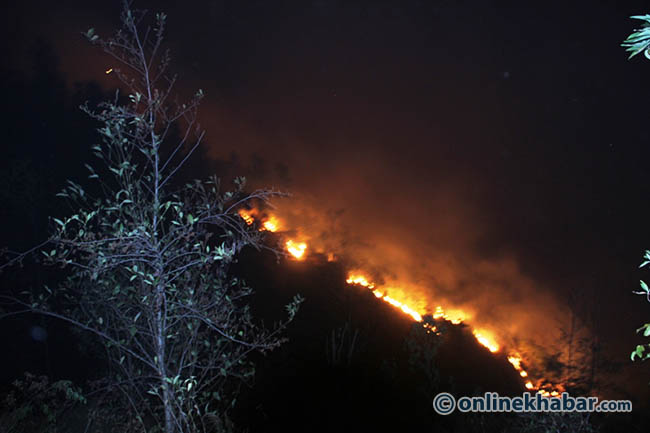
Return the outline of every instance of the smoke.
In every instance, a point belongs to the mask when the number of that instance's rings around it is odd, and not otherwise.
[[[448,147],[434,143],[429,146],[404,146],[397,138],[373,133],[373,141],[336,141],[330,144],[325,138],[310,142],[295,136],[278,140],[272,136],[266,138],[267,148],[256,148],[248,157],[229,158],[230,165],[222,160],[216,165],[249,174],[252,187],[275,186],[290,192],[292,197],[277,201],[274,212],[282,222],[281,230],[290,230],[292,237],[308,242],[310,252],[330,254],[346,262],[349,269],[361,270],[393,297],[420,311],[432,312],[441,305],[449,314],[459,310],[471,326],[490,331],[501,345],[509,348],[544,347],[549,351],[558,350],[559,330],[567,310],[546,282],[527,274],[522,268],[522,249],[503,245],[501,236],[508,228],[499,223],[498,213],[503,212],[503,221],[512,220],[512,213],[498,207],[503,200],[477,170],[460,170],[460,166],[476,162],[477,155],[470,155],[461,163],[440,157]],[[274,170],[281,162],[288,170]],[[265,142],[264,137],[258,137],[254,142]]]

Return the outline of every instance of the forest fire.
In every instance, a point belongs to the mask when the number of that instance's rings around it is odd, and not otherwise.
[[[436,320],[443,320],[458,325],[465,322],[472,316],[461,310],[446,310],[439,304],[432,312],[418,311],[406,303],[388,295],[390,293],[404,291],[388,287],[380,289],[367,277],[360,271],[353,271],[348,274],[346,283],[371,290],[375,297],[402,311],[429,331],[439,335],[437,327],[423,321],[423,315],[430,314]],[[544,396],[556,396],[565,391],[562,385],[553,385],[546,383],[542,380],[538,380],[536,385],[529,377],[529,373],[522,367],[523,360],[519,352],[515,351],[507,355],[507,360],[525,381],[524,387],[531,391],[536,391]],[[241,209],[238,213],[247,225],[251,225],[258,219],[260,224],[259,231],[279,232],[281,225],[280,221],[275,215],[260,217],[260,213],[256,210],[250,210]],[[492,353],[498,353],[502,349],[492,332],[483,329],[473,329],[472,333],[476,341]],[[306,259],[307,243],[288,238],[284,244],[287,252],[297,260]],[[332,261],[334,256],[332,252],[327,254],[328,261]]]
[[[278,218],[272,215],[267,217],[261,218],[258,217],[259,213],[257,210],[253,210],[239,209],[238,214],[244,221],[249,226],[253,224],[257,218],[261,220],[261,225],[258,230],[261,231],[277,232],[280,227],[280,222]],[[285,242],[285,246],[288,253],[292,255],[295,259],[300,260],[304,258],[307,247],[306,242],[300,242],[290,239]]]
[[[426,312],[419,313],[407,305],[387,295],[381,290],[375,288],[375,283],[372,282],[360,272],[356,271],[349,274],[346,280],[348,284],[360,286],[370,289],[375,296],[380,299],[401,310],[413,318],[417,322],[422,322],[422,326],[426,328],[428,332],[434,332],[437,336],[439,333],[436,327],[428,323],[424,322],[422,317]],[[554,385],[547,383],[542,380],[537,381],[537,385],[530,380],[526,380],[524,385],[527,390],[536,391],[546,397],[552,397],[560,395],[564,390],[563,385]],[[492,353],[496,353],[500,352],[501,348],[493,334],[489,331],[485,329],[474,329],[472,333],[478,342],[485,347]],[[444,320],[456,325],[463,323],[468,315],[461,311],[455,311],[451,314],[447,313],[441,306],[437,306],[432,314],[433,318],[437,320]],[[522,378],[528,379],[529,374],[522,366],[523,359],[518,352],[512,352],[507,357],[508,362],[512,365]],[[391,292],[390,287],[385,290]]]

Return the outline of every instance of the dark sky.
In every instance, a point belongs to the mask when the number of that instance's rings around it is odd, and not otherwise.
[[[647,319],[648,304],[631,294],[644,274],[637,269],[645,248],[650,248],[648,188],[650,181],[646,95],[650,63],[640,57],[628,62],[620,43],[637,24],[627,17],[650,12],[644,2],[363,1],[137,1],[134,6],[168,13],[168,41],[184,94],[201,87],[208,94],[200,114],[214,168],[249,176],[254,185],[279,187],[295,195],[279,204],[279,215],[314,247],[335,251],[389,284],[401,285],[402,295],[423,306],[442,304],[472,311],[475,323],[499,330],[501,341],[526,340],[551,352],[557,349],[558,328],[566,325],[569,294],[577,292],[577,310],[586,323],[597,317],[595,330],[614,359],[625,362],[635,342],[634,329]],[[79,35],[90,26],[107,35],[118,23],[119,1],[36,1],[15,3],[4,16],[7,68],[29,73],[32,48],[38,38],[52,45],[67,84],[97,79],[106,90],[117,84],[102,73],[112,64]]]

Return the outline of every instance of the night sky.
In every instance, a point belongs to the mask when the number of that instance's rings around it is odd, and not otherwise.
[[[645,249],[650,249],[650,137],[646,99],[650,62],[640,56],[630,61],[620,43],[638,24],[628,16],[650,13],[647,1],[610,2],[380,1],[137,1],[134,6],[168,14],[167,38],[182,96],[202,87],[207,95],[199,116],[206,133],[205,164],[222,176],[246,175],[253,186],[272,186],[294,194],[278,202],[277,214],[315,250],[333,251],[353,268],[367,269],[378,280],[403,286],[403,296],[423,307],[441,303],[473,312],[475,322],[495,330],[502,342],[516,341],[538,354],[562,351],[559,328],[567,326],[571,307],[611,359],[625,365],[625,387],[640,393],[650,379],[648,366],[629,363],[629,352],[641,341],[633,331],[647,320],[650,305],[632,292],[645,275],[638,267]],[[58,74],[70,93],[82,83],[96,82],[104,92],[116,88],[117,80],[104,72],[112,62],[79,35],[92,26],[106,36],[119,24],[119,1],[30,1],[16,3],[3,13],[4,77],[31,77],[47,71]],[[35,160],[67,151],[64,139],[24,144]],[[8,114],[26,102],[4,97],[3,110]],[[75,117],[58,118],[74,130]],[[45,45],[48,57],[34,54]],[[39,117],[48,111],[40,108],[31,114]]]

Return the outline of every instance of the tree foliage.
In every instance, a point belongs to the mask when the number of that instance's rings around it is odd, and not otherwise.
[[[31,432],[35,431],[46,432],[58,432],[60,426],[63,413],[75,403],[86,403],[85,397],[81,394],[81,390],[74,386],[70,381],[62,380],[51,383],[46,376],[37,376],[26,372],[23,379],[18,379],[13,382],[10,390],[3,399],[0,414],[0,431],[8,433]]]
[[[650,14],[634,16],[630,18],[644,21],[643,26],[639,29],[635,29],[626,39],[621,45],[626,48],[626,51],[631,52],[629,59],[642,52],[646,58],[650,60]],[[642,360],[646,360],[650,358],[650,343],[647,344],[637,345],[635,349],[630,356],[633,362],[637,358]],[[647,284],[641,279],[640,284],[641,290],[633,293],[646,296],[646,298],[650,303],[650,290]],[[637,329],[637,333],[642,333],[644,337],[650,336],[650,323],[647,323]],[[644,259],[639,268],[647,267],[650,263],[650,250],[647,250],[644,255]]]
[[[640,20],[644,22],[640,29],[635,29],[633,33],[631,33],[621,45],[626,48],[626,51],[630,52],[629,58],[631,58],[642,52],[646,58],[650,59],[650,14],[634,16],[630,18]]]
[[[637,345],[635,349],[630,356],[633,362],[637,358],[645,360],[650,358],[650,343],[642,345]],[[634,291],[635,294],[644,295],[649,303],[650,301],[650,290],[647,284],[641,279],[640,284],[641,291]],[[646,323],[635,331],[642,334],[645,338],[650,336],[650,323]],[[644,257],[644,261],[641,263],[640,268],[647,267],[650,263],[650,250],[646,250]]]
[[[253,291],[228,270],[244,246],[262,247],[262,234],[246,225],[236,212],[251,201],[266,202],[279,193],[272,190],[246,191],[244,178],[236,179],[232,188],[224,188],[216,177],[176,186],[174,177],[205,137],[197,122],[197,110],[204,93],[200,90],[186,103],[171,102],[176,78],[167,74],[170,58],[162,46],[166,15],[157,13],[151,26],[145,27],[146,12],[132,10],[126,1],[121,18],[122,28],[112,37],[104,39],[90,29],[84,36],[111,56],[116,65],[106,71],[119,79],[126,98],[117,92],[114,99],[92,109],[86,105],[81,108],[100,123],[101,142],[92,148],[99,161],[97,168],[86,164],[93,187],[87,189],[71,180],[59,196],[68,201],[73,212],[69,217],[53,218],[50,245],[41,252],[47,263],[60,266],[69,273],[66,281],[54,290],[46,287],[42,293],[25,293],[31,300],[21,302],[25,311],[36,312],[64,320],[101,338],[110,366],[104,389],[114,398],[111,404],[122,410],[122,430],[181,432],[206,431],[225,420],[225,411],[235,404],[237,384],[255,374],[247,355],[254,351],[269,351],[283,342],[280,333],[297,312],[301,299],[297,295],[287,307],[287,319],[268,330],[254,324],[246,299]]]

